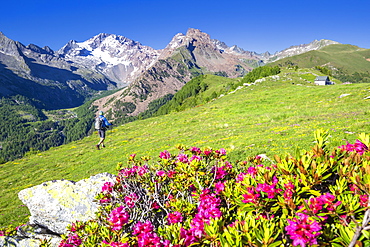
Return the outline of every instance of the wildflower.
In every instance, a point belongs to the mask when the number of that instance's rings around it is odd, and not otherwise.
[[[244,203],[251,203],[255,204],[257,203],[257,199],[261,196],[259,195],[261,194],[255,193],[255,189],[253,187],[249,187],[248,189],[247,187],[247,193],[242,195],[244,198],[245,199],[241,201]]]
[[[157,202],[154,201],[151,206],[151,208],[155,209],[159,209],[160,207]]]
[[[219,149],[221,150],[215,150],[215,153],[221,156],[225,156],[226,154],[226,150],[223,148]]]
[[[203,160],[202,159],[202,157],[198,155],[194,155],[190,158],[190,162],[194,160],[199,161]]]
[[[165,171],[161,170],[159,171],[157,171],[156,175],[162,177],[166,175]]]
[[[275,197],[275,195],[281,192],[283,190],[276,188],[276,184],[269,185],[265,183],[263,184],[258,184],[256,190],[256,192],[260,192],[261,191],[267,193],[267,197],[271,199]]]
[[[171,158],[171,153],[170,155],[169,151],[165,150],[164,151],[160,153],[159,157],[162,159],[167,159],[167,160]]]
[[[222,179],[228,174],[227,171],[224,170],[225,167],[223,166],[221,167],[214,167],[214,169],[216,172],[216,177],[214,178],[218,179]]]
[[[352,144],[348,142],[347,143],[346,145],[339,146],[338,148],[343,151],[354,152],[359,153],[361,155],[369,149],[365,144],[358,140],[356,140],[354,144]]]
[[[253,178],[257,175],[257,169],[254,167],[249,167],[247,171],[247,174],[251,175]]]
[[[69,235],[67,239],[62,241],[59,245],[59,247],[69,247],[80,246],[82,244],[82,240],[80,238],[77,234],[72,234],[74,235]]]
[[[138,247],[156,246],[161,246],[161,240],[159,236],[155,233],[151,232],[145,232],[138,235]]]
[[[362,207],[366,207],[368,206],[369,196],[367,195],[360,195],[360,204]]]
[[[208,149],[206,149],[203,151],[204,155],[209,156],[212,154],[212,149],[206,148]]]
[[[243,178],[249,173],[242,173],[238,174],[238,175],[236,179],[237,183],[240,182],[241,182],[245,179]]]
[[[183,220],[183,218],[180,212],[176,211],[173,213],[169,213],[167,217],[167,220],[169,225],[174,224],[180,222],[184,221]]]
[[[224,191],[225,187],[225,184],[222,182],[217,182],[215,185],[215,190],[216,194],[218,194],[223,191]]]
[[[123,206],[122,206],[115,208],[109,215],[108,221],[112,226],[112,230],[114,231],[118,230],[117,231],[121,230],[123,225],[127,223],[129,220],[129,214],[125,211],[124,210]]]
[[[289,224],[289,225],[285,227],[285,229],[290,237],[293,241],[293,246],[299,246],[304,247],[307,245],[316,245],[317,243],[317,238],[321,233],[320,234],[321,227],[315,220],[310,218],[306,215],[302,213],[297,213],[298,218],[293,218],[292,220],[288,219],[287,220]]]
[[[151,222],[149,221],[145,221],[147,222],[140,222],[136,223],[136,224],[133,229],[133,234],[136,235],[140,234],[141,233],[147,233],[153,231],[154,228]]]
[[[188,150],[190,151],[194,154],[198,154],[198,155],[202,153],[200,148],[196,147],[192,147]]]
[[[188,246],[192,244],[197,242],[197,240],[195,236],[193,234],[191,230],[187,230],[183,228],[181,228],[180,231],[180,238],[183,239],[184,239],[184,246]]]
[[[130,195],[124,197],[125,202],[126,204],[129,208],[133,208],[135,206],[136,200],[137,202],[139,198],[138,197],[135,193],[131,193]]]
[[[182,154],[182,153],[177,156],[177,161],[181,162],[182,163],[189,163],[188,156],[186,154]]]
[[[142,176],[149,172],[149,168],[145,165],[140,167],[137,169],[137,174],[140,176]]]
[[[167,175],[169,178],[173,178],[176,173],[176,171],[171,171],[173,170],[169,171],[168,170]]]
[[[332,211],[341,204],[341,201],[336,201],[338,202],[334,203],[335,199],[336,199],[335,196],[329,193],[324,194],[318,197],[313,197],[306,201],[309,207],[310,211],[314,213],[314,214],[325,213]],[[325,219],[328,217],[321,216],[321,218]],[[304,211],[307,212],[307,210]]]
[[[105,182],[102,188],[102,192],[111,192],[113,191],[113,187],[115,185],[111,182]]]

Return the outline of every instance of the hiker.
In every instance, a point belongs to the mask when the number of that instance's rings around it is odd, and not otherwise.
[[[103,114],[104,114],[103,111],[99,111],[99,116],[96,118],[95,123],[95,129],[98,130],[98,134],[100,138],[100,140],[98,144],[96,145],[96,149],[100,150],[100,144],[104,149],[105,145],[104,146],[105,134],[107,127],[114,124],[109,123],[107,119],[105,118]]]

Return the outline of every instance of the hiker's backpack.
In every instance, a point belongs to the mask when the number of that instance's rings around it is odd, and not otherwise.
[[[101,117],[97,117],[95,120],[95,128],[96,130],[100,130],[103,129],[103,119]]]

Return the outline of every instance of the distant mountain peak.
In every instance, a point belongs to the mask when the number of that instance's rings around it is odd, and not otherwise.
[[[113,34],[101,33],[85,41],[81,42],[71,41],[58,51],[60,55],[68,60],[94,68],[105,75],[111,80],[117,83],[119,87],[127,86],[145,70],[149,68],[159,55],[159,52],[152,48],[141,44],[126,37]]]
[[[335,41],[323,39],[319,40],[315,40],[311,42],[308,44],[304,44],[292,46],[286,49],[276,53],[266,58],[267,62],[273,62],[286,57],[289,57],[301,54],[309,51],[316,50],[320,49],[326,46],[334,44],[339,44],[341,43]]]

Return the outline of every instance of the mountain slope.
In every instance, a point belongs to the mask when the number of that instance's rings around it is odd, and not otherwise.
[[[331,70],[331,75],[344,82],[348,81],[353,82],[370,82],[370,49],[363,49],[353,45],[333,44],[317,50],[311,51],[292,57],[282,59],[270,64],[273,65],[288,65],[286,64],[296,65],[303,68],[312,68],[316,66],[325,67]],[[359,77],[351,76],[357,74],[361,75]]]
[[[356,140],[358,134],[368,129],[369,122],[368,113],[368,102],[365,98],[369,96],[368,84],[358,84],[323,86],[315,86],[304,79],[308,74],[318,73],[310,69],[300,69],[296,71],[287,69],[275,76],[264,79],[250,86],[245,86],[203,105],[183,111],[129,123],[107,131],[106,149],[96,150],[94,147],[99,138],[95,134],[81,140],[46,151],[30,155],[22,159],[0,165],[0,185],[3,191],[0,201],[0,225],[7,225],[11,220],[15,224],[23,222],[27,211],[17,197],[17,191],[54,179],[68,179],[76,181],[101,172],[114,172],[118,162],[125,163],[129,155],[135,153],[138,157],[148,155],[155,159],[163,149],[174,153],[176,144],[202,147],[225,148],[230,161],[243,160],[248,157],[260,154],[265,154],[270,157],[275,154],[288,152],[294,154],[296,148],[309,148],[312,144],[314,129],[330,129],[331,141],[328,145],[334,147],[343,144],[345,139],[352,143]],[[232,79],[220,77],[218,82],[221,88],[229,84]]]
[[[139,43],[122,36],[110,34],[101,33],[84,42],[77,42],[72,40],[58,51],[56,52],[68,61],[72,61],[78,64],[83,64],[86,66],[94,68],[99,71],[117,84],[121,88],[128,85],[144,71],[150,67],[158,58],[160,52],[148,46],[144,46]]]
[[[74,107],[82,104],[86,98],[90,97],[96,92],[100,90],[105,90],[116,87],[115,83],[111,82],[103,75],[84,66],[66,61],[47,47],[41,48],[35,45],[31,45],[25,46],[6,37],[0,31],[0,96],[22,95],[40,102],[39,108],[54,109],[70,107]]]
[[[267,63],[275,62],[275,61],[283,59],[283,58],[295,56],[304,53],[311,51],[318,50],[329,45],[336,44],[340,44],[339,42],[328,40],[323,39],[321,40],[315,40],[308,44],[303,44],[295,46],[292,46],[286,49],[285,49],[267,57],[263,60]]]
[[[232,49],[227,52],[219,49],[219,43],[211,39],[209,35],[196,29],[189,29],[186,35],[181,34],[177,34],[162,52],[158,60],[146,71],[126,88],[119,92],[94,102],[100,109],[109,113],[109,117],[113,119],[117,119],[124,108],[129,105],[131,110],[127,112],[126,116],[135,116],[147,109],[149,103],[168,94],[173,94],[177,91],[188,81],[195,76],[202,74],[221,74],[230,77],[235,77],[242,76],[253,68],[250,61],[259,62],[260,58],[250,53],[240,50]]]

